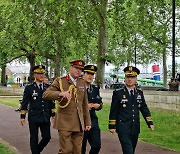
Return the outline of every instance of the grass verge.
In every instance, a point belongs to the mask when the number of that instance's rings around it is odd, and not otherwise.
[[[155,144],[164,148],[170,149],[175,151],[180,152],[180,130],[179,132],[180,124],[180,112],[171,111],[163,110],[151,109],[151,112],[155,127],[155,129],[154,131],[150,131],[145,122],[142,116],[141,117],[141,132],[139,138],[139,140]],[[103,107],[103,109],[97,112],[97,114],[99,118],[99,123],[101,130],[106,131],[108,131],[108,121],[110,106],[109,104],[105,104]]]
[[[19,152],[14,148],[12,147],[7,143],[1,139],[0,140],[0,154],[16,154]]]
[[[18,108],[19,106],[19,100],[23,98],[22,97],[18,97],[14,98],[10,96],[7,98],[8,97],[4,98],[2,98],[4,97],[0,98],[0,103],[11,107]]]

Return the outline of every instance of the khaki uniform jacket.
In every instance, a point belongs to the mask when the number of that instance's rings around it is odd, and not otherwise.
[[[85,86],[85,82],[83,79],[79,78],[78,78],[76,83],[77,93],[77,102],[75,102],[75,98],[73,94],[72,94],[70,103],[69,104],[66,108],[60,108],[59,105],[59,101],[57,104],[57,110],[55,118],[54,128],[58,130],[71,131],[84,131],[86,125],[87,126],[91,126],[91,122],[90,117],[88,106],[88,101],[87,94]],[[70,85],[74,85],[68,75],[66,77],[56,78],[49,88],[45,91],[43,95],[43,99],[52,100],[60,100],[64,99],[62,97],[58,97],[59,93],[61,92],[59,82],[61,78],[62,82],[62,86],[64,91],[68,91]]]

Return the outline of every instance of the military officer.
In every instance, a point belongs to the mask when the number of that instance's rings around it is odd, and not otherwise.
[[[21,103],[21,117],[20,115],[21,120],[21,124],[24,125],[25,123],[26,112],[28,111],[29,130],[30,132],[30,145],[32,153],[33,154],[40,154],[40,153],[48,143],[49,142],[51,138],[50,131],[50,117],[54,117],[55,115],[55,106],[54,102],[50,101],[46,101],[42,99],[42,95],[44,91],[48,88],[47,85],[43,84],[44,75],[45,71],[45,67],[41,65],[37,65],[39,66],[35,66],[32,70],[34,74],[35,81],[31,84],[26,86],[24,92],[23,99]],[[40,127],[40,129],[42,138],[39,143],[38,136],[38,132]]]
[[[125,84],[124,88],[121,89],[113,92],[111,107],[109,117],[109,129],[111,133],[117,132],[122,148],[123,152],[123,154],[134,154],[136,146],[138,140],[138,136],[140,132],[140,124],[139,111],[141,112],[150,130],[154,130],[154,127],[150,112],[145,101],[144,96],[142,91],[136,88],[137,75],[141,73],[140,72],[138,68],[130,66],[124,68],[125,76]]]
[[[86,65],[84,68],[83,73],[84,71],[83,78],[86,82],[86,86],[88,97],[88,105],[90,113],[91,120],[92,126],[90,131],[84,131],[84,134],[82,146],[82,154],[85,154],[86,152],[86,147],[87,141],[88,141],[91,147],[90,151],[88,152],[91,154],[98,154],[100,150],[101,146],[100,130],[98,122],[98,118],[95,111],[98,111],[102,109],[102,104],[103,106],[102,100],[101,96],[100,98],[99,88],[98,86],[91,84],[94,78],[94,74],[96,73],[97,69],[97,67],[93,65]]]
[[[45,99],[52,100],[58,100],[58,107],[57,112],[55,117],[54,128],[58,130],[59,138],[59,154],[69,154],[71,153],[76,154],[80,154],[82,145],[83,131],[85,130],[89,131],[91,127],[91,122],[88,107],[88,103],[86,90],[85,81],[81,78],[80,77],[85,63],[81,60],[72,60],[74,61],[70,61],[70,69],[69,74],[63,77],[57,77],[43,95],[44,100]]]

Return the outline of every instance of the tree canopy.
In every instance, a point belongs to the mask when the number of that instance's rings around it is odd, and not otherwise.
[[[96,80],[98,84],[102,85],[104,76],[104,68],[106,63],[110,63],[116,66],[117,69],[124,65],[147,64],[154,62],[158,62],[163,60],[164,81],[167,82],[167,67],[166,60],[168,55],[171,55],[172,49],[171,45],[172,13],[172,2],[169,0],[156,1],[142,0],[78,0],[74,1],[58,0],[0,0],[0,63],[1,67],[5,67],[6,64],[14,60],[25,61],[27,58],[32,68],[36,64],[51,62],[51,67],[54,68],[54,76],[56,77],[68,70],[68,62],[72,59],[82,59],[87,63],[91,63],[95,64],[99,67]],[[176,1],[176,55],[180,56],[179,45],[179,22],[180,18],[179,16],[180,0]]]

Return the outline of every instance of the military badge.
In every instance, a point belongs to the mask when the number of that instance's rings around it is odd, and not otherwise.
[[[132,71],[132,67],[129,67],[129,70]]]
[[[123,95],[123,99],[127,98],[126,97],[126,95]]]
[[[137,99],[139,99],[140,101],[141,97],[141,96],[138,92]]]
[[[37,91],[33,90],[32,96],[35,101],[36,99],[36,98],[38,95],[39,94],[35,92]]]
[[[123,104],[124,109],[126,106],[126,104]]]

